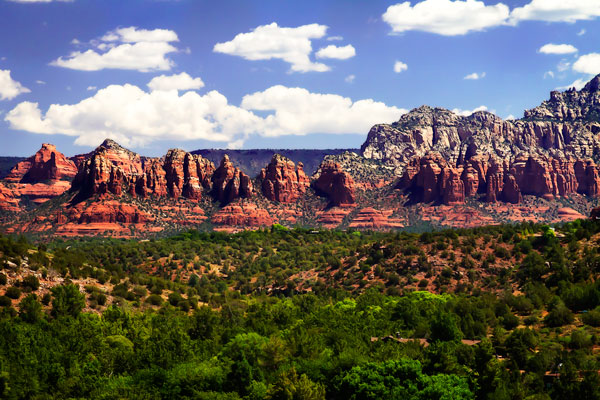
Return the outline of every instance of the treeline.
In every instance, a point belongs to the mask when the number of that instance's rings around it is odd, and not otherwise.
[[[416,292],[400,297],[387,296],[372,290],[354,298],[325,298],[309,294],[283,298],[260,296],[242,299],[228,299],[219,311],[202,306],[188,315],[167,304],[158,311],[129,312],[112,305],[101,315],[82,313],[83,297],[72,284],[54,288],[50,314],[44,314],[34,298],[23,299],[18,316],[4,315],[0,323],[0,392],[3,398],[82,398],[297,399],[511,399],[515,398],[594,399],[600,396],[599,362],[591,349],[596,340],[578,330],[561,339],[525,326],[507,330],[510,302],[491,295],[469,297]],[[425,348],[417,342],[399,343],[395,337],[429,338]],[[482,339],[465,344],[460,339]]]

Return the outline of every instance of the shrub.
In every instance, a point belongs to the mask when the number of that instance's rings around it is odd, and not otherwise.
[[[21,290],[17,287],[13,287],[15,286],[7,288],[5,295],[10,298],[13,299],[18,299],[21,295]]]
[[[557,327],[572,323],[574,319],[573,313],[565,306],[561,304],[552,309],[549,313],[544,320],[545,324],[550,327]]]
[[[160,306],[163,302],[163,301],[162,297],[157,294],[152,294],[146,298],[145,302],[155,306]]]
[[[7,281],[7,276],[5,274],[1,273],[0,274],[0,285],[6,285]]]
[[[600,310],[596,309],[583,314],[582,315],[582,320],[585,325],[587,325],[595,327],[600,327]]]
[[[12,302],[10,298],[6,296],[0,296],[0,306],[3,307],[8,307],[12,305]]]
[[[39,288],[40,284],[38,278],[33,275],[29,275],[22,279],[21,286],[32,291],[37,291]]]

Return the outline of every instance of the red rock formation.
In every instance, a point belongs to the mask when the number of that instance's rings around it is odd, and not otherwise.
[[[206,159],[177,149],[171,149],[163,159],[145,159],[143,168],[140,156],[120,146],[113,141],[107,140],[90,155],[82,164],[79,172],[73,182],[73,189],[78,190],[80,195],[78,199],[109,192],[119,196],[124,193],[145,198],[152,197],[166,197],[175,198],[184,197],[195,200],[201,199],[203,188],[210,189],[214,165]]]
[[[97,194],[112,193],[118,196],[129,189],[130,177],[126,175],[124,171],[120,166],[116,165],[108,158],[104,152],[99,152],[94,154],[84,162],[80,170],[73,181],[72,189],[79,190],[80,199],[86,198]]]
[[[98,223],[123,223],[127,224],[136,223],[143,223],[151,221],[152,219],[149,215],[141,211],[134,205],[120,203],[116,201],[107,201],[95,203],[84,209],[77,222],[81,224]]]
[[[222,160],[220,165],[214,172],[212,176],[212,185],[214,197],[222,203],[227,204],[238,198],[247,198],[252,196],[253,186],[249,177],[237,168],[234,167],[226,154]]]
[[[555,197],[579,193],[594,197],[600,195],[600,168],[591,161],[575,161],[571,159],[553,158],[537,155],[517,157],[514,161],[501,160],[493,156],[487,157],[477,156],[461,165],[452,166],[437,153],[431,153],[422,158],[416,157],[409,162],[399,183],[399,188],[405,188],[420,196],[417,200],[425,202],[438,202],[449,205],[464,203],[465,198],[484,193],[486,202],[504,201],[515,204],[521,203],[523,195],[532,195],[550,200]]]
[[[6,211],[15,212],[20,211],[19,199],[15,197],[14,192],[5,186],[0,182],[0,211]]]
[[[297,169],[292,161],[276,153],[267,167],[262,169],[260,176],[262,183],[262,192],[268,200],[284,203],[290,203],[294,202],[305,193],[307,188],[310,184],[309,179],[303,171],[303,164],[299,163]]]
[[[342,170],[340,164],[330,161],[326,161],[322,163],[317,172],[318,177],[313,184],[316,189],[327,196],[333,206],[347,205],[355,203],[354,182],[350,174]]]
[[[404,227],[404,223],[401,219],[392,217],[393,210],[377,210],[371,207],[366,207],[368,208],[361,209],[358,213],[352,220],[349,225],[350,228],[368,229],[375,230],[389,230]]]
[[[258,208],[253,204],[243,204],[239,205],[227,205],[220,210],[212,217],[212,221],[214,224],[235,227],[241,226],[244,227],[249,227],[268,226],[272,225],[275,221],[269,214],[267,210]]]
[[[13,167],[9,174],[5,179],[8,182],[35,183],[51,180],[70,180],[76,175],[77,171],[75,164],[61,153],[57,151],[54,145],[45,143],[37,153]]]
[[[192,199],[200,199],[202,195],[202,188],[210,188],[211,183],[210,179],[214,171],[214,165],[207,160],[199,156],[191,154],[179,149],[172,149],[166,154],[164,162],[164,166],[167,190],[170,197],[177,198],[181,196]]]

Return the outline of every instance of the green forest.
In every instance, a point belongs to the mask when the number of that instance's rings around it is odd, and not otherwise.
[[[275,225],[269,229],[232,234],[190,231],[166,238],[141,241],[101,238],[46,242],[0,235],[0,397],[10,399],[504,399],[600,399],[600,222],[581,220],[554,227],[530,223],[421,233],[341,231],[290,229]]]

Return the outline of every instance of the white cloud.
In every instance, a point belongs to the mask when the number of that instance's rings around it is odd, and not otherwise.
[[[465,110],[457,108],[452,109],[451,111],[456,114],[462,116],[468,116],[476,112],[481,111],[488,111],[488,107],[483,105],[480,106],[472,110]]]
[[[557,87],[556,90],[566,90],[571,88],[575,88],[576,90],[580,90],[588,83],[589,79],[585,78],[581,78],[583,79],[577,79],[573,82],[570,84],[565,86]]]
[[[591,53],[579,57],[573,65],[573,71],[594,75],[600,73],[600,53]]]
[[[12,79],[10,70],[0,70],[0,100],[10,100],[16,97],[21,94],[30,92],[30,90],[22,85],[21,83]]]
[[[92,91],[97,89],[97,87],[95,86],[88,86],[87,89],[88,91]]]
[[[152,91],[157,90],[167,91],[170,90],[192,90],[204,87],[204,83],[199,77],[193,78],[183,71],[182,73],[170,76],[162,75],[153,78],[147,85]]]
[[[304,135],[313,133],[336,134],[355,133],[364,134],[376,123],[396,121],[406,110],[388,106],[383,103],[368,99],[355,101],[338,95],[312,93],[305,89],[274,86],[263,91],[244,96],[240,107],[228,103],[227,98],[215,90],[202,95],[190,90],[181,94],[175,90],[164,91],[160,90],[147,91],[130,84],[108,86],[75,104],[52,104],[44,113],[35,102],[22,102],[9,111],[4,118],[13,129],[42,134],[60,134],[74,137],[76,144],[94,146],[106,138],[111,138],[127,146],[141,146],[156,140],[205,140],[228,143],[228,147],[240,147],[249,136],[256,134],[273,137],[284,135]],[[266,112],[264,118],[255,114],[253,110]]]
[[[6,115],[5,120],[10,123],[11,128],[41,134],[62,134],[76,137],[75,143],[82,145],[96,145],[106,138],[112,138],[127,146],[143,145],[157,139],[176,140],[186,140],[203,139],[212,141],[231,142],[242,140],[249,134],[258,130],[262,123],[262,119],[246,110],[230,105],[225,97],[216,91],[212,91],[202,96],[191,90],[180,95],[175,91],[158,91],[146,92],[135,85],[112,85],[97,91],[93,96],[71,105],[52,104],[43,115],[37,103],[27,102],[20,103]]]
[[[578,36],[582,36],[586,33],[586,29],[581,29],[577,34]]]
[[[354,74],[350,74],[352,75],[348,75],[345,79],[345,82],[349,83],[353,83],[356,77]]]
[[[479,73],[475,72],[472,73],[467,75],[462,79],[469,80],[478,80],[483,78],[486,76],[486,72]]]
[[[532,0],[529,4],[513,9],[511,13],[511,22],[516,23],[523,20],[535,20],[551,22],[568,22],[572,23],[581,20],[590,20],[600,16],[600,2],[596,0]]]
[[[551,78],[554,78],[555,75],[553,71],[546,71],[544,74],[544,79],[549,78],[547,77]]]
[[[78,51],[73,52],[67,57],[61,57],[51,62],[51,65],[77,70],[90,71],[96,71],[104,69],[114,69],[137,70],[143,72],[162,70],[170,70],[174,63],[167,55],[178,50],[171,43],[179,40],[175,32],[163,29],[147,30],[134,27],[118,28],[106,34],[98,41],[91,41],[99,51],[91,49],[82,52]]]
[[[343,37],[341,36],[330,36],[329,38],[328,36],[326,40],[331,41],[339,41],[343,40]]]
[[[277,85],[263,91],[244,96],[241,105],[244,109],[263,111],[273,111],[273,114],[267,116],[264,120],[264,125],[261,133],[266,136],[297,135],[304,135],[313,133],[344,134],[350,133],[363,134],[369,130],[373,124],[396,121],[406,110],[388,106],[383,103],[368,99],[353,101],[349,98],[333,94],[326,94],[312,93],[302,88],[293,88]]]
[[[319,39],[325,37],[328,26],[316,24],[305,25],[294,28],[280,27],[274,22],[268,25],[259,26],[250,32],[237,34],[231,41],[216,44],[212,50],[215,52],[238,56],[248,60],[260,60],[281,59],[291,65],[290,72],[307,72],[311,71],[322,72],[331,70],[327,65],[311,61],[309,56],[312,52],[311,39]]]
[[[41,80],[36,80],[36,83],[41,85],[45,85],[46,83],[45,81]]]
[[[506,120],[514,120],[517,118],[512,114],[508,115],[505,119]]]
[[[404,63],[400,61],[396,60],[394,64],[394,65],[393,69],[395,73],[400,73],[403,71],[407,70],[408,68],[407,64]]]
[[[564,59],[560,61],[557,66],[557,70],[560,72],[563,72],[567,70],[571,67],[571,63]]]
[[[340,47],[333,45],[329,45],[323,48],[316,52],[316,58],[325,58],[345,60],[355,56],[356,54],[355,48],[351,45],[341,46]]]
[[[538,52],[545,54],[559,54],[559,55],[575,53],[578,51],[577,48],[572,45],[568,44],[558,44],[548,43],[539,48]]]
[[[505,24],[509,14],[509,8],[502,3],[487,6],[483,1],[471,0],[462,1],[440,0],[424,0],[412,6],[409,1],[389,6],[382,16],[383,20],[390,25],[393,33],[400,33],[413,30],[433,33],[448,36],[463,35],[472,31],[481,31],[491,27]]]

